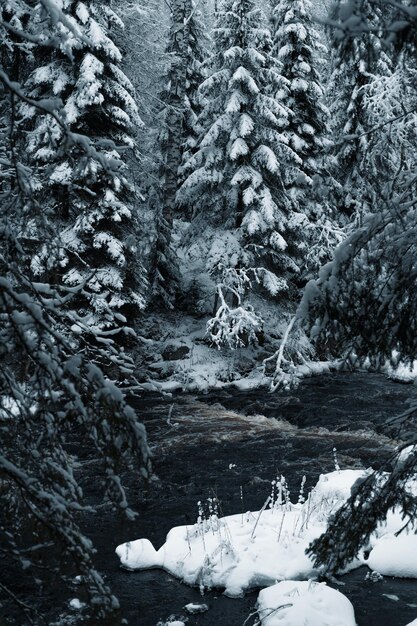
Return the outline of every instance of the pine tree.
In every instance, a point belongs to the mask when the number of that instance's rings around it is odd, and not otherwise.
[[[174,0],[172,5],[171,22],[167,51],[170,56],[170,61],[168,73],[166,80],[166,91],[162,95],[162,99],[166,104],[166,108],[163,112],[163,130],[161,134],[160,141],[163,157],[162,185],[163,189],[163,215],[168,222],[172,222],[178,182],[177,177],[182,158],[184,113],[186,92],[187,59],[189,40],[189,19],[192,9],[191,0]]]
[[[177,41],[176,22],[172,24],[170,34],[168,49],[171,59],[169,70],[166,80],[167,90],[161,95],[167,106],[163,114],[163,128],[160,139],[164,164],[164,186],[165,202],[175,210],[175,202],[177,190],[183,179],[183,175],[181,165],[185,163],[194,150],[197,142],[198,134],[198,117],[202,110],[199,88],[204,79],[204,73],[203,64],[205,59],[207,39],[204,33],[204,27],[201,21],[201,17],[192,1],[184,4],[184,18],[185,25],[184,34],[185,40],[181,49]],[[169,171],[175,175],[175,192],[172,196],[167,181]],[[173,159],[172,151],[178,142],[178,151]],[[178,116],[174,119],[170,119],[174,114]],[[178,134],[174,136],[173,132],[179,130]],[[175,111],[170,111],[170,107],[174,107]]]
[[[157,218],[157,235],[151,292],[152,301],[167,308],[172,308],[179,288],[179,271],[172,243],[173,222],[176,211],[176,196],[180,183],[184,176],[181,166],[195,149],[198,133],[197,119],[201,109],[198,88],[203,79],[204,37],[199,15],[191,0],[174,0],[172,5],[171,22],[167,51],[169,58],[169,66],[161,99],[166,105],[161,113],[162,127],[159,137],[162,164],[160,175],[161,179],[159,197],[160,206],[156,208]]]
[[[324,91],[319,70],[328,49],[320,42],[321,37],[315,27],[311,15],[312,5],[310,0],[280,0],[273,11],[273,20],[275,28],[273,53],[281,63],[281,73],[289,82],[288,89],[279,94],[280,100],[292,112],[285,132],[294,151],[299,155],[303,162],[300,168],[305,175],[305,181],[311,184],[311,178],[322,171],[323,166],[322,159],[329,143],[328,134],[328,121],[329,113],[324,104]],[[302,201],[303,206],[307,203]]]
[[[315,27],[312,16],[312,4],[310,0],[280,0],[274,9],[272,15],[274,27],[273,54],[281,64],[281,73],[288,81],[288,88],[275,95],[291,112],[285,134],[288,138],[289,144],[301,159],[300,169],[302,176],[295,180],[291,191],[297,198],[301,211],[306,214],[309,223],[305,226],[308,248],[305,258],[305,275],[315,273],[329,258],[334,247],[340,242],[342,234],[332,202],[332,191],[338,187],[334,177],[334,163],[329,154],[332,145],[329,136],[329,111],[325,104],[325,91],[321,76],[321,71],[328,53],[327,49],[321,41],[322,37]]]
[[[140,123],[131,83],[120,68],[121,53],[111,38],[111,31],[122,31],[123,24],[107,2],[64,0],[63,10],[68,20],[68,40],[65,48],[39,53],[41,61],[25,83],[30,97],[52,101],[58,97],[63,103],[63,123],[94,146],[94,156],[82,154],[77,146],[67,151],[67,140],[58,121],[48,116],[39,120],[33,107],[23,105],[20,110],[30,126],[27,149],[30,161],[38,166],[36,201],[43,205],[50,231],[55,233],[55,250],[42,245],[32,263],[33,273],[51,281],[74,287],[83,285],[82,295],[79,299],[78,310],[88,327],[113,327],[124,320],[124,314],[135,314],[143,308],[146,281],[143,269],[135,254],[140,217],[135,214],[133,193],[127,178],[123,151],[134,147],[133,130]],[[34,22],[32,29],[39,29],[40,25]],[[110,170],[108,163],[117,166]]]
[[[41,61],[40,53],[73,49],[75,41],[84,44],[81,33],[66,27],[68,18],[54,2],[34,3],[29,0],[12,0],[1,13],[0,36],[3,45],[0,72],[0,99],[1,133],[7,139],[0,149],[0,356],[3,364],[0,370],[0,548],[4,573],[0,587],[2,614],[9,613],[7,605],[11,601],[19,612],[15,623],[53,623],[66,607],[42,605],[41,614],[29,605],[35,596],[53,577],[70,598],[73,593],[68,584],[72,576],[79,575],[85,592],[86,612],[82,619],[102,624],[120,605],[94,565],[94,546],[80,527],[80,514],[87,504],[74,470],[78,450],[68,451],[68,436],[78,435],[85,446],[89,442],[103,477],[103,502],[111,503],[131,519],[134,513],[129,507],[120,476],[122,468],[146,477],[149,468],[146,432],[122,393],[97,366],[97,360],[110,359],[117,370],[120,365],[124,376],[132,375],[133,363],[106,332],[100,333],[101,345],[84,337],[80,351],[78,330],[83,324],[71,307],[65,306],[82,288],[56,287],[41,281],[32,282],[24,270],[28,254],[21,242],[21,225],[31,217],[35,232],[47,239],[48,233],[41,230],[49,196],[45,193],[43,205],[35,197],[34,179],[44,181],[44,161],[27,160],[25,134],[18,111],[20,103],[32,106],[33,127],[42,127],[46,117],[56,121],[63,138],[60,145],[62,162],[66,154],[71,164],[75,154],[95,162],[98,153],[85,135],[73,133],[63,119],[63,103],[56,98],[29,98],[24,82],[27,63]],[[118,176],[118,161],[103,156],[100,162],[108,174]],[[22,583],[15,586],[18,575]]]
[[[301,174],[301,160],[291,147],[284,133],[291,112],[270,95],[271,87],[276,91],[288,89],[288,82],[283,78],[271,53],[272,44],[263,13],[249,0],[227,0],[217,18],[217,26],[214,32],[215,51],[210,62],[210,74],[200,88],[205,105],[199,120],[202,130],[198,150],[185,165],[189,173],[178,194],[179,202],[194,212],[197,228],[206,222],[223,230],[226,234],[212,252],[208,264],[220,273],[220,282],[226,274],[231,282],[248,285],[248,281],[242,279],[242,273],[248,273],[273,296],[289,290],[289,278],[298,273],[297,260],[303,248],[299,236],[300,224],[305,218],[298,210],[296,199],[288,191]],[[233,233],[235,251],[225,250],[224,259],[219,258],[220,242],[228,239],[227,232]]]
[[[376,30],[381,26],[382,8],[367,0],[351,4],[352,19],[356,18],[362,24],[360,37],[355,32],[341,37],[339,31],[335,30],[332,43],[333,59],[333,70],[328,90],[331,103],[330,110],[336,144],[335,154],[339,165],[339,180],[342,185],[342,195],[339,199],[339,206],[348,215],[362,214],[371,209],[374,202],[374,195],[372,189],[373,182],[381,175],[381,171],[374,171],[367,157],[373,152],[372,136],[368,134],[372,126],[367,107],[366,96],[371,85],[382,76],[390,76],[392,69],[392,63],[383,46]],[[344,7],[339,3],[333,15],[336,20],[343,15]]]

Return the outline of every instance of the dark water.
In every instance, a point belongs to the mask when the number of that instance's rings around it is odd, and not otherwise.
[[[172,526],[194,523],[197,513],[196,502],[214,494],[220,499],[224,515],[241,511],[240,486],[244,495],[244,509],[260,509],[270,490],[270,481],[278,472],[284,474],[292,492],[297,494],[302,476],[306,475],[308,488],[315,484],[319,474],[334,470],[333,447],[337,449],[338,462],[342,469],[376,467],[386,462],[392,453],[394,442],[383,434],[384,420],[402,411],[410,400],[417,399],[417,387],[393,382],[374,374],[336,374],[307,379],[295,393],[278,395],[262,391],[241,392],[232,390],[213,392],[203,395],[178,395],[170,399],[153,396],[134,400],[140,417],[145,422],[155,455],[154,468],[158,478],[145,493],[138,491],[134,477],[128,477],[131,504],[141,516],[133,522],[123,522],[109,514],[97,514],[85,521],[85,528],[97,547],[97,563],[121,602],[122,611],[131,626],[153,626],[172,615],[178,619],[186,615],[182,607],[189,602],[206,602],[210,607],[207,613],[188,617],[187,626],[241,626],[254,609],[257,593],[251,593],[242,599],[228,599],[219,592],[209,592],[202,598],[198,590],[187,587],[163,571],[128,572],[120,568],[114,550],[117,544],[146,536],[158,549]],[[417,581],[385,578],[379,583],[364,582],[367,568],[362,568],[340,578],[344,585],[340,589],[353,603],[359,626],[404,626],[417,617]],[[86,465],[82,470],[84,489],[94,497],[95,479]],[[171,423],[167,423],[169,408],[173,403]],[[398,595],[398,602],[382,594]]]

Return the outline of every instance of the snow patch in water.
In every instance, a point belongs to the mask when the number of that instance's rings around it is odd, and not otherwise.
[[[223,588],[229,597],[238,597],[251,588],[264,587],[285,580],[307,580],[317,575],[312,562],[305,552],[310,543],[325,531],[329,517],[346,501],[355,482],[366,477],[372,470],[343,470],[321,475],[317,484],[304,503],[276,502],[272,505],[268,498],[260,511],[236,514],[220,518],[213,514],[193,525],[176,527],[169,532],[165,543],[159,550],[155,550],[150,541],[144,538],[117,546],[116,552],[123,566],[132,570],[138,569],[161,568],[190,585],[206,588]],[[367,562],[361,556],[353,561],[344,572],[366,563],[371,569],[387,575],[417,577],[417,564],[410,555],[415,555],[417,551],[417,536],[413,534],[395,537],[394,533],[404,526],[405,521],[399,508],[388,512],[386,522],[380,525],[371,539],[372,550]]]
[[[356,626],[353,606],[347,598],[340,592],[329,587],[325,583],[285,581],[262,590],[258,597],[257,610],[263,626],[323,626],[324,622],[328,626]]]
[[[396,536],[393,534],[388,534],[381,537],[375,544],[366,563],[372,570],[377,571],[382,575],[403,578],[417,578],[417,534],[403,534]]]
[[[271,503],[267,501],[260,511],[237,514],[219,518],[214,514],[192,526],[175,527],[167,535],[166,542],[157,552],[146,538],[117,546],[116,552],[123,566],[132,569],[162,568],[188,584],[205,588],[223,588],[229,597],[239,597],[248,589],[271,585],[281,580],[298,579],[307,580],[317,574],[312,562],[305,552],[308,545],[324,531],[329,517],[349,497],[351,487],[358,478],[363,478],[368,473],[361,470],[345,470],[322,475],[305,503],[277,502],[270,509]],[[364,562],[359,560],[354,562],[354,568]]]

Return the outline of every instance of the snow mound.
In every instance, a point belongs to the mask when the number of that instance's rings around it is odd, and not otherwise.
[[[304,553],[310,542],[324,532],[329,516],[350,496],[350,489],[357,479],[366,476],[367,472],[356,470],[344,470],[322,475],[305,503],[292,504],[280,497],[272,503],[270,497],[260,511],[238,514],[220,518],[213,512],[205,520],[200,516],[199,521],[193,526],[174,527],[168,534],[165,543],[157,552],[148,540],[144,539],[126,543],[117,547],[116,552],[123,566],[130,569],[162,568],[187,584],[204,588],[223,588],[229,597],[239,597],[248,589],[267,586],[282,580],[295,579],[308,579],[316,575],[312,560]]]
[[[328,587],[325,583],[285,581],[262,590],[258,597],[257,610],[263,626],[324,626],[355,626],[356,624],[353,607],[349,600],[340,592]]]
[[[403,534],[396,536],[392,534],[388,534],[379,539],[370,553],[367,564],[372,570],[377,571],[382,575],[406,578],[417,578],[417,561],[416,557],[417,551],[417,534]]]
[[[163,568],[163,562],[154,548],[151,542],[147,539],[140,539],[135,541],[124,543],[116,549],[116,553],[120,560],[124,568],[135,570],[140,569]]]
[[[200,513],[197,523],[192,526],[175,527],[168,533],[165,544],[157,551],[146,538],[119,545],[116,550],[122,566],[132,570],[154,568],[162,568],[187,584],[205,589],[220,588],[230,597],[240,597],[249,589],[266,587],[285,580],[308,580],[318,575],[312,561],[305,552],[310,543],[325,531],[330,517],[349,497],[353,485],[359,480],[363,480],[372,472],[368,470],[338,470],[321,476],[305,502],[290,503],[284,477],[272,482],[273,488],[263,507],[258,511],[219,517],[213,499],[205,513],[200,502]],[[388,512],[385,522],[380,524],[370,539],[371,554],[366,562],[361,554],[348,565],[341,574],[364,564],[383,575],[417,578],[417,539],[416,528],[403,514],[398,506]],[[394,535],[409,521],[410,534]],[[416,481],[410,480],[408,487],[413,493],[416,489]]]

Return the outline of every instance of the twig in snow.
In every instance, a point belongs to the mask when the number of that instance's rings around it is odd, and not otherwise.
[[[264,511],[268,505],[271,499],[271,498],[269,495],[259,513],[255,523],[254,527],[251,534],[251,540],[255,539],[254,538],[254,534],[258,524],[261,516]]]

